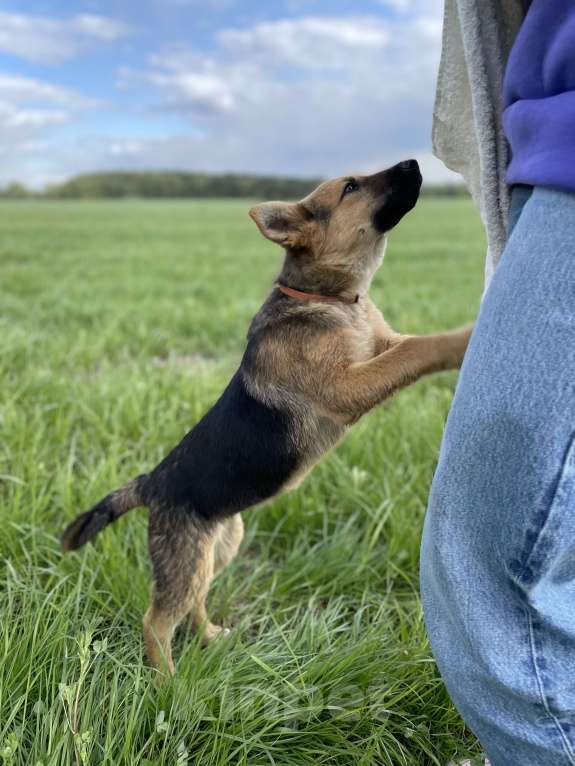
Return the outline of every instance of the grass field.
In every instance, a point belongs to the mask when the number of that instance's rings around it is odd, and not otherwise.
[[[229,637],[204,650],[184,626],[175,642],[178,676],[158,691],[142,658],[141,621],[149,593],[145,511],[137,511],[102,534],[92,547],[62,558],[57,539],[66,522],[125,480],[152,467],[215,400],[240,357],[249,319],[261,303],[280,265],[280,250],[261,238],[247,215],[247,202],[16,203],[0,205],[0,437],[0,763],[13,765],[122,764],[247,764],[438,765],[478,750],[449,701],[430,655],[418,598],[418,551],[426,500],[456,376],[448,373],[422,381],[361,421],[297,491],[245,516],[247,532],[239,559],[214,583],[210,599],[212,618],[234,629]],[[426,333],[472,320],[481,294],[484,247],[480,223],[468,200],[423,200],[393,235],[371,294],[397,330]]]

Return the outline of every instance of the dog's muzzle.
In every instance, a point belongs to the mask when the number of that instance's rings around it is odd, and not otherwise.
[[[411,159],[399,163],[388,169],[370,177],[370,184],[376,197],[381,197],[381,201],[372,217],[372,222],[375,229],[381,233],[385,233],[394,227],[416,204],[422,184],[422,177],[417,160]]]

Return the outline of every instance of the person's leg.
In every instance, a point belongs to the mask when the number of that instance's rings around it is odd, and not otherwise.
[[[520,217],[526,203],[533,193],[533,187],[525,185],[517,185],[512,188],[511,201],[508,215],[507,226],[507,236],[510,237],[516,224]]]
[[[421,554],[421,589],[427,627],[437,663],[456,707],[479,738],[493,766],[566,766],[575,762],[575,195],[537,188],[526,201],[508,241],[508,245],[484,299],[462,370],[447,425],[426,519]]]

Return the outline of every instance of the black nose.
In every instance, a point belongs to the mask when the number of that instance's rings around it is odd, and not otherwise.
[[[399,169],[406,171],[411,171],[419,168],[418,163],[415,159],[409,159],[399,163]]]

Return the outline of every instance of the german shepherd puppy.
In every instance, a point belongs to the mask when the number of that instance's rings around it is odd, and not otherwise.
[[[175,628],[187,614],[209,642],[224,630],[207,619],[205,601],[212,578],[235,557],[243,535],[241,512],[298,485],[321,457],[343,437],[348,427],[375,406],[425,374],[459,367],[468,343],[470,327],[431,336],[403,336],[393,331],[368,296],[369,285],[384,256],[385,236],[417,202],[422,179],[416,160],[407,160],[374,175],[340,178],[323,183],[298,203],[270,202],[254,206],[249,213],[264,236],[285,248],[284,264],[275,286],[252,321],[242,362],[218,401],[159,465],[106,496],[95,506],[75,519],[65,531],[61,542],[65,551],[79,548],[127,511],[142,505],[149,507],[149,545],[154,581],[153,597],[144,619],[145,644],[150,663],[173,672],[171,641]]]

